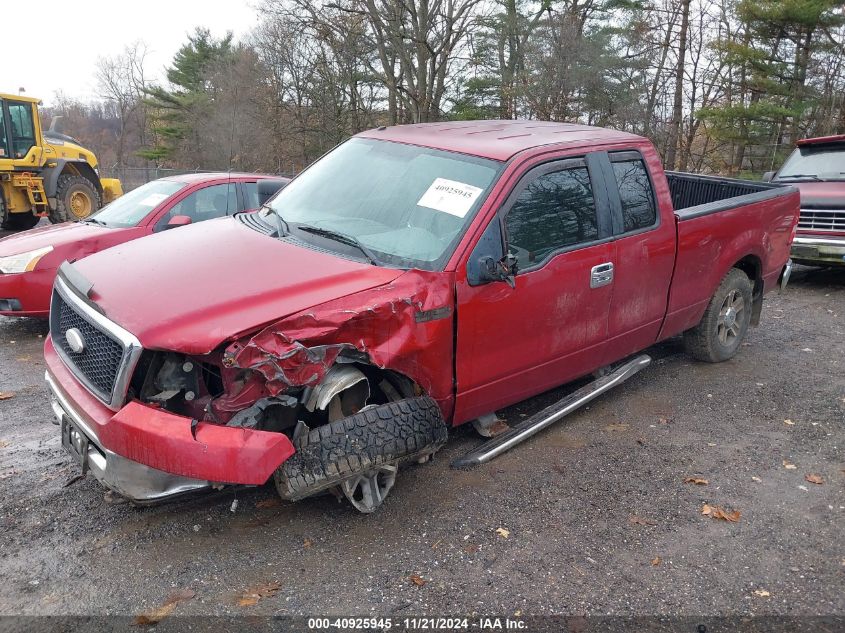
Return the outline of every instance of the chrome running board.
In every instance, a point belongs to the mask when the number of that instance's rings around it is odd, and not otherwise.
[[[506,431],[485,442],[451,463],[452,468],[467,468],[485,463],[496,457],[593,400],[602,394],[619,385],[649,365],[652,359],[647,355],[641,355],[620,366],[610,373],[578,389],[557,402]]]

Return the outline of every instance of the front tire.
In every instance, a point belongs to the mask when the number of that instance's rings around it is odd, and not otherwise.
[[[422,396],[365,408],[358,413],[316,428],[294,441],[296,451],[275,473],[274,478],[277,490],[283,499],[298,500],[345,483],[347,488],[358,487],[365,497],[356,503],[355,490],[343,490],[358,511],[371,512],[380,504],[392,485],[398,466],[409,461],[422,459],[434,453],[446,442],[448,430],[437,403],[429,397]]]
[[[726,361],[734,356],[746,336],[751,322],[753,298],[753,286],[751,281],[743,271],[734,268],[729,271],[712,297],[701,321],[698,326],[684,333],[684,343],[687,352],[697,360],[714,363]]]
[[[56,208],[50,212],[49,219],[54,224],[68,221],[83,220],[99,209],[101,205],[100,195],[93,183],[85,177],[69,174],[61,175],[57,183],[56,200]]]

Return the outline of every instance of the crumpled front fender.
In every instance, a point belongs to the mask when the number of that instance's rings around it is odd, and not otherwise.
[[[267,391],[273,396],[295,387],[315,387],[342,354],[344,360],[360,356],[379,367],[392,369],[409,377],[440,404],[446,417],[451,404],[452,394],[453,315],[454,307],[452,274],[414,270],[409,270],[391,283],[324,303],[275,322],[248,339],[235,342],[226,349],[223,360],[224,366],[255,370],[265,378]]]

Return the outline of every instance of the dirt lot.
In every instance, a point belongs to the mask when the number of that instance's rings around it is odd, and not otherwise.
[[[533,614],[790,614],[845,614],[845,424],[845,274],[802,269],[787,294],[766,299],[763,326],[754,330],[736,360],[716,366],[688,361],[676,340],[650,350],[657,362],[620,389],[484,467],[466,473],[449,469],[449,461],[478,443],[472,432],[459,429],[433,463],[405,470],[382,510],[364,517],[328,496],[282,506],[270,487],[229,491],[155,508],[140,509],[112,500],[93,478],[71,483],[78,470],[63,453],[48,402],[41,349],[47,327],[37,322],[0,319],[0,390],[15,395],[0,402],[0,524],[2,531],[0,614],[136,614],[161,605],[174,591],[189,589],[195,594],[177,605],[173,614]],[[561,390],[503,412],[507,419],[518,420],[561,395]],[[704,503],[742,512],[736,523],[701,515]],[[706,486],[683,482],[689,477],[708,480]],[[814,473],[822,484],[805,480]]]

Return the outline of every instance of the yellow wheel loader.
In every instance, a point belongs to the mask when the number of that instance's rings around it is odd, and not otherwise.
[[[55,117],[49,131],[42,131],[37,99],[0,93],[0,218],[4,230],[24,230],[34,227],[41,217],[47,217],[54,223],[83,219],[123,193],[119,179],[100,178],[97,160],[93,153],[79,145],[77,141],[58,132],[56,123],[60,117]]]

